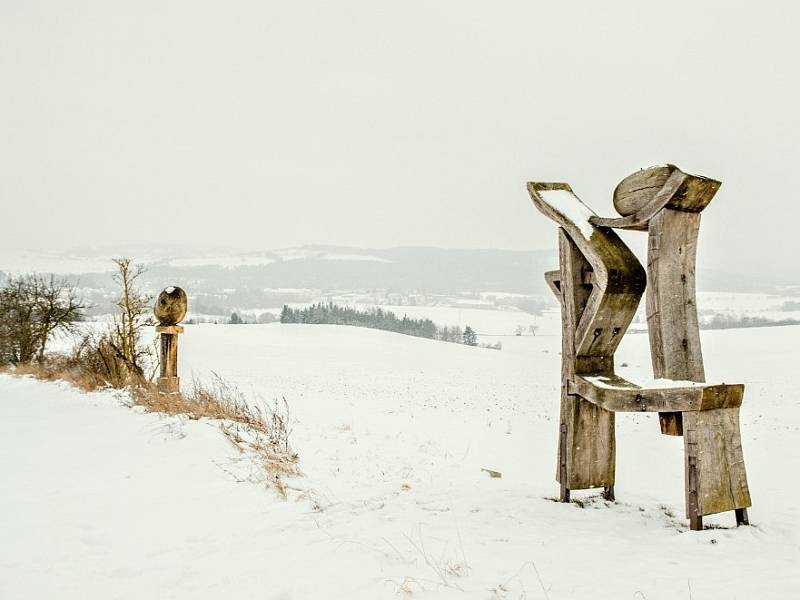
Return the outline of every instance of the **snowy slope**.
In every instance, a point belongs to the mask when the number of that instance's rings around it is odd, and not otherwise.
[[[723,528],[688,533],[683,519],[682,440],[659,435],[657,420],[651,415],[619,415],[617,501],[613,506],[592,497],[586,508],[553,502],[559,356],[557,335],[504,339],[504,351],[484,350],[364,329],[276,324],[259,326],[191,326],[181,338],[181,365],[183,380],[217,371],[254,396],[287,398],[296,417],[293,438],[305,474],[288,504],[260,485],[234,479],[242,470],[224,439],[208,425],[134,414],[106,394],[82,395],[55,385],[0,377],[0,440],[5,481],[0,529],[11,532],[0,544],[0,597],[337,598],[648,598],[788,598],[800,587],[800,511],[796,503],[800,484],[784,474],[800,461],[800,401],[787,393],[797,365],[796,327],[703,332],[708,379],[744,382],[743,441],[754,505],[749,514],[755,527],[734,529],[732,514],[706,520]],[[646,336],[628,336],[617,356],[621,374],[633,380],[650,378]],[[500,479],[489,478],[482,467],[503,472]]]

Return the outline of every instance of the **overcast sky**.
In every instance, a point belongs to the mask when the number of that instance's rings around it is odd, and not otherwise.
[[[532,205],[523,186],[526,180],[567,181],[596,212],[610,214],[612,188],[628,173],[650,164],[674,162],[685,170],[721,179],[724,185],[704,215],[699,266],[795,269],[800,243],[795,172],[798,167],[799,43],[796,28],[800,11],[796,2],[690,2],[382,1],[116,2],[0,0],[0,247],[59,249],[72,246],[165,241],[267,249],[315,243],[378,247],[405,245],[531,249],[555,247],[554,228]]]

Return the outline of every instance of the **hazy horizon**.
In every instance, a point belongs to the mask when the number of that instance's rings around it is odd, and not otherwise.
[[[315,244],[376,248],[407,246],[531,250],[555,248],[554,226],[534,209],[524,188],[527,180],[566,181],[599,214],[612,215],[611,196],[615,183],[639,168],[666,162],[724,182],[704,216],[697,267],[735,270],[794,269],[800,241],[794,233],[798,210],[784,197],[783,180],[796,161],[798,132],[795,21],[800,12],[794,3],[670,3],[647,7],[635,2],[577,4],[451,1],[244,3],[231,7],[202,2],[144,2],[118,7],[95,1],[67,5],[45,2],[5,3],[0,7],[0,73],[7,93],[0,95],[2,238],[0,248],[62,250],[70,247],[170,243],[266,250]]]

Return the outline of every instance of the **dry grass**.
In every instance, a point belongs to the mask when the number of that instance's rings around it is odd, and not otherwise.
[[[93,391],[109,387],[108,381],[97,372],[86,369],[82,362],[66,355],[54,355],[49,357],[42,363],[34,362],[4,367],[0,370],[18,375],[29,375],[41,380],[52,381],[64,381],[84,391]]]
[[[130,389],[130,404],[143,407],[146,411],[172,415],[184,415],[194,420],[205,419],[219,420],[221,431],[239,452],[249,454],[254,459],[269,481],[283,497],[287,497],[288,487],[283,478],[300,476],[298,455],[291,449],[289,438],[291,433],[289,408],[285,398],[279,403],[276,399],[271,406],[251,404],[239,389],[214,373],[208,384],[195,379],[190,390],[182,394],[161,394],[152,383]]]
[[[152,382],[141,382],[127,387],[128,393],[124,401],[130,406],[141,406],[145,411],[169,415],[181,415],[193,420],[208,419],[218,421],[221,431],[239,452],[253,460],[267,481],[274,486],[283,497],[287,497],[288,487],[283,478],[302,476],[298,466],[299,456],[291,449],[289,438],[291,433],[289,407],[284,397],[280,403],[276,400],[270,405],[249,403],[239,389],[216,374],[212,374],[211,382],[205,383],[195,379],[188,393],[162,394]],[[51,355],[43,363],[32,363],[0,369],[18,375],[29,375],[45,381],[65,381],[86,392],[118,386],[108,380],[102,371],[87,363],[86,354],[77,352],[72,355]]]

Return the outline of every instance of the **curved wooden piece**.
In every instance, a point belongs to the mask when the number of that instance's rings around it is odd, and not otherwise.
[[[597,225],[614,228],[647,231],[650,220],[664,208],[688,212],[701,212],[711,201],[721,185],[719,181],[701,176],[687,174],[674,165],[662,165],[641,170],[628,176],[619,183],[614,193],[614,206],[623,217],[617,218],[592,217],[591,222]]]
[[[570,391],[601,407],[614,412],[700,411],[724,408],[734,408],[741,406],[744,390],[743,384],[714,384],[690,386],[677,384],[673,387],[643,388],[617,376],[584,376],[576,375],[571,382]]]
[[[595,226],[590,220],[595,215],[572,191],[567,183],[529,182],[528,189],[536,208],[563,228],[588,263],[590,268],[576,275],[578,285],[591,285],[591,292],[575,326],[575,353],[578,360],[578,372],[595,372],[591,369],[584,370],[580,368],[581,358],[610,358],[613,354],[633,318],[646,285],[645,272],[636,257],[612,229]]]

